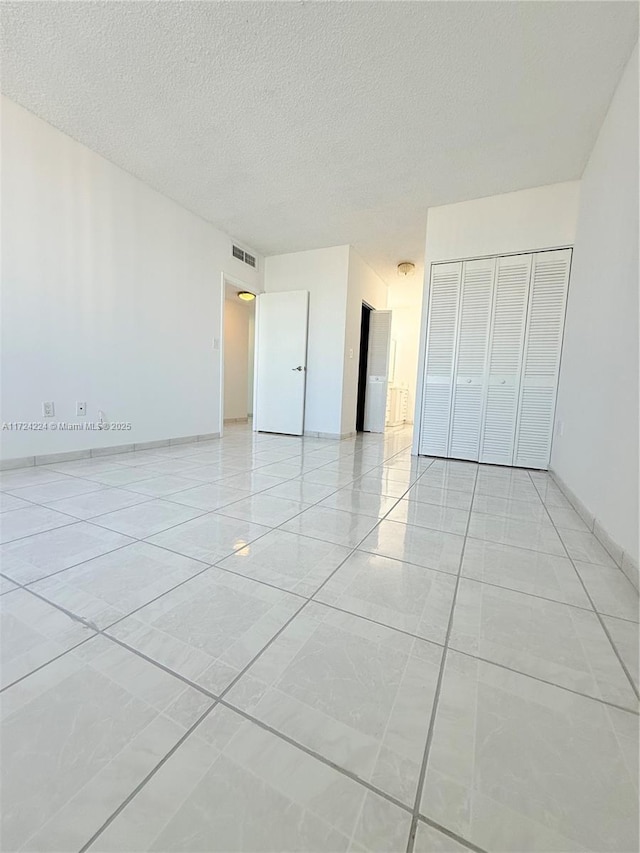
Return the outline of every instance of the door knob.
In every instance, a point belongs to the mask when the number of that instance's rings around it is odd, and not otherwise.
[[[506,380],[502,379],[504,380],[501,380],[501,384],[503,385],[506,384]]]
[[[467,379],[467,384],[471,384],[472,380],[471,379]]]
[[[300,365],[291,369],[295,371],[300,371],[300,372],[304,370],[304,367]]]

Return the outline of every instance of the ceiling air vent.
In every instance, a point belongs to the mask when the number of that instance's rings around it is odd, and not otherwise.
[[[256,256],[253,255],[236,245],[232,245],[232,253],[233,257],[245,263],[254,269],[257,269],[257,261]]]

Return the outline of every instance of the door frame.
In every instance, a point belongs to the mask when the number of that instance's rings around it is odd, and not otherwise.
[[[363,300],[361,306],[361,323],[359,352],[358,375],[358,381],[356,401],[356,422],[355,426],[356,432],[364,432],[364,419],[367,383],[367,369],[370,319],[373,307]],[[366,325],[366,334],[362,335],[365,330]]]
[[[257,297],[260,292],[256,287],[250,285],[244,281],[223,271],[221,274],[220,320],[218,328],[218,335],[219,363],[218,367],[219,389],[219,415],[218,432],[222,439],[224,432],[224,335],[225,303],[226,284],[232,287],[237,291],[247,291],[253,293]],[[255,375],[255,368],[256,350],[254,345],[254,377]],[[254,383],[254,401],[255,399],[255,381]],[[213,346],[216,350],[214,337]]]

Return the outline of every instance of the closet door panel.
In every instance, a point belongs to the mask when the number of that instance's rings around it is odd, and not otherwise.
[[[495,258],[463,262],[459,316],[459,329],[449,448],[449,456],[478,461],[482,423],[486,363],[495,267]]]
[[[462,264],[458,263],[432,265],[429,299],[426,351],[420,431],[420,441],[419,454],[443,456],[448,455],[452,393],[454,373]]]
[[[480,462],[507,465],[513,464],[520,381],[532,260],[531,254],[497,258],[486,384],[486,397],[480,454]]]
[[[558,377],[562,345],[571,256],[571,249],[538,253],[533,258],[533,263],[519,405],[514,464],[518,466],[547,469],[549,462],[553,430]]]

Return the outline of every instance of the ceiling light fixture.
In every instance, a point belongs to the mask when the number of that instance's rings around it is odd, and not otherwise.
[[[249,302],[249,301],[253,301],[256,297],[254,293],[246,291],[239,291],[237,295],[239,299]]]
[[[402,277],[407,277],[412,276],[415,272],[415,264],[411,262],[406,261],[398,264],[397,269],[398,275]]]

